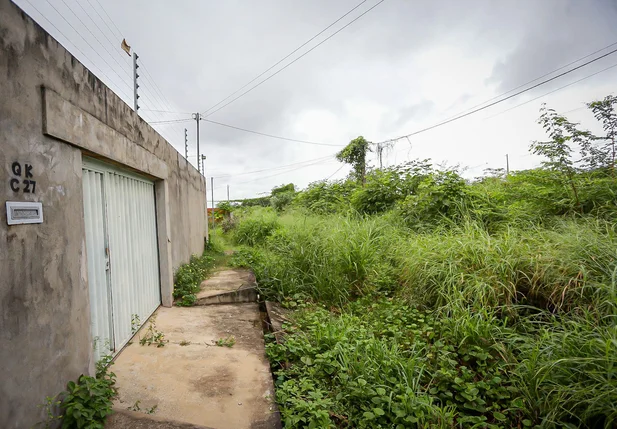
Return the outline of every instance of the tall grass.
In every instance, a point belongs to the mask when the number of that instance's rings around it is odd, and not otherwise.
[[[261,229],[253,234],[257,246],[243,249],[237,256],[237,262],[254,268],[263,295],[283,301],[312,302],[342,311],[341,316],[319,314],[319,323],[312,324],[302,315],[305,331],[296,335],[314,348],[276,351],[305,369],[295,374],[311,374],[306,389],[324,390],[322,398],[308,403],[329,410],[328,418],[310,408],[301,408],[313,417],[320,414],[327,422],[336,422],[333,413],[354,421],[357,427],[373,427],[370,422],[383,421],[384,427],[416,427],[399,419],[391,402],[385,416],[376,416],[369,406],[371,394],[363,390],[354,398],[344,396],[358,387],[350,381],[360,376],[404,402],[396,403],[409,415],[421,409],[425,425],[433,427],[506,427],[534,425],[541,427],[615,427],[617,423],[617,236],[614,223],[595,218],[556,218],[542,224],[505,225],[490,231],[481,223],[470,219],[422,233],[405,228],[391,215],[364,217],[335,215],[320,217],[292,211],[273,221],[259,218],[260,227],[250,215],[240,220],[238,230]],[[496,401],[496,408],[473,410],[431,388],[444,383],[454,389],[453,373],[462,380],[462,359],[484,353],[501,380],[494,387],[502,399],[482,396],[484,402]],[[430,357],[437,340],[404,343],[404,338],[416,338],[411,324],[402,326],[396,317],[362,319],[368,300],[383,301],[384,297],[427,313],[434,331],[457,357],[453,367],[436,367]],[[335,363],[336,374],[351,374],[349,379],[314,372],[314,364],[301,363],[302,355]],[[278,387],[286,396],[279,398],[291,421],[299,416],[299,398],[288,387]],[[482,368],[475,367],[470,384],[482,379]],[[405,387],[383,381],[389,376],[405,383]],[[330,389],[343,394],[338,399],[326,393]],[[303,427],[300,419],[289,427]],[[289,370],[283,378],[289,382]]]

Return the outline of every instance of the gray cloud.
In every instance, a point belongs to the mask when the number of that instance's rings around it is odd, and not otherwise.
[[[374,140],[413,131],[409,127],[425,126],[522,83],[617,40],[617,9],[613,0],[510,0],[497,2],[489,0],[389,0],[253,91],[210,117],[214,120],[266,133],[342,145],[359,134]],[[168,102],[159,102],[152,84],[143,78],[142,115],[149,121],[189,118],[191,114],[147,112],[151,110],[176,110],[180,112],[201,112],[230,94],[360,2],[356,0],[325,1],[227,0],[223,2],[144,0],[134,1],[106,0],[100,2],[140,57]],[[235,174],[320,158],[335,152],[337,147],[316,146],[270,139],[202,122],[202,150],[207,156],[207,175]],[[474,129],[462,123],[414,140],[411,153],[406,142],[400,146],[398,158],[412,156],[450,157],[450,163],[480,164],[477,158],[495,150],[495,160],[504,157],[489,134],[479,137],[479,130],[492,128],[490,122]],[[103,63],[45,2],[36,2],[37,8],[67,35],[65,39],[23,0],[15,0],[87,65],[91,65],[73,47],[80,47],[111,79],[100,77],[114,89],[121,88],[130,94],[130,61],[118,57],[126,69],[121,71],[100,47],[100,51],[110,64]],[[267,190],[277,184],[292,181],[301,186],[330,175],[340,166],[334,160],[306,167],[219,179],[231,184],[236,196],[249,196]],[[195,121],[155,126],[183,153],[185,126],[189,131],[191,161],[195,162]],[[530,117],[517,119],[530,125],[513,131],[508,144],[524,146],[538,132]],[[595,95],[600,81],[592,81],[572,98],[572,105]],[[50,0],[71,23],[74,18],[60,0]],[[72,0],[65,0],[86,24],[89,19]],[[75,27],[97,48],[97,41],[77,22]],[[609,59],[596,67],[584,70],[579,77],[616,61]],[[223,198],[225,185],[216,185],[215,199]],[[358,10],[364,11],[378,1],[370,0]],[[460,147],[440,147],[455,140]],[[102,13],[95,0],[88,1]],[[507,116],[506,125],[515,117]],[[119,36],[107,33],[115,41]],[[334,178],[346,173],[344,168]]]

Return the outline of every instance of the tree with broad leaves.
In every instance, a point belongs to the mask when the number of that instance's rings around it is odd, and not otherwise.
[[[548,109],[544,103],[540,109],[541,115],[538,122],[542,126],[551,139],[547,141],[534,141],[530,147],[531,152],[535,154],[545,156],[549,160],[543,162],[544,168],[561,173],[572,190],[577,208],[581,209],[580,201],[577,188],[574,179],[578,169],[572,157],[573,151],[572,144],[577,144],[583,152],[583,148],[590,147],[593,136],[589,131],[582,131],[578,129],[578,124],[568,121],[567,118],[557,113],[552,109]]]
[[[610,173],[614,176],[615,172],[617,133],[617,96],[609,95],[603,99],[587,103],[587,107],[592,111],[596,119],[602,123],[605,134],[604,136],[598,136],[593,138],[588,147],[584,148],[582,152],[585,158],[587,165],[592,168],[604,167],[609,169]],[[593,142],[600,142],[600,145],[594,145]]]
[[[364,186],[366,179],[366,156],[367,152],[371,151],[369,143],[364,137],[360,136],[350,142],[346,147],[336,154],[337,160],[351,165],[353,169],[352,173],[356,180]]]

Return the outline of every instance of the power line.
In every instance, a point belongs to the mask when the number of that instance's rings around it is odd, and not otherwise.
[[[103,31],[92,17],[82,5],[80,1],[76,3],[94,24],[99,31],[113,47],[115,45]],[[90,32],[103,47],[117,64],[122,68],[122,66],[100,41],[94,34],[91,30]],[[87,28],[88,28],[79,17],[78,16],[78,20]],[[71,9],[66,2],[63,0],[62,1],[67,7],[67,8]],[[132,77],[127,70],[123,69],[127,74],[131,78]],[[71,11],[77,18],[77,15],[71,10]],[[119,54],[121,52],[115,51]],[[127,65],[125,61],[125,66]]]
[[[121,31],[116,25],[113,19],[111,19],[111,18],[99,0],[95,0],[103,11],[109,20],[115,28],[120,36],[121,37],[122,37],[122,33]],[[107,26],[113,34],[113,29],[112,31],[110,26],[106,23]]]
[[[159,121],[154,121],[148,123],[152,124],[161,124],[174,123],[190,121],[195,120],[191,118],[187,118],[188,119],[165,120]]]
[[[313,159],[280,166],[258,170],[246,172],[235,174],[228,174],[219,176],[215,176],[215,178],[219,178],[234,177],[238,176],[245,175],[270,171],[287,168],[288,167],[292,167],[297,166],[308,163],[319,162],[332,158],[335,155],[331,154],[333,155],[329,155],[322,157]]]
[[[206,114],[204,111],[204,116],[210,116],[247,94],[259,86],[278,74],[315,49],[333,37],[365,15],[384,2],[386,0],[380,0],[380,1],[345,25],[311,48],[275,72],[240,94],[240,95],[236,97],[219,107],[215,110]],[[211,108],[207,110],[213,109]]]
[[[145,78],[143,87],[149,89],[148,86],[152,84],[153,90],[152,88],[153,101],[144,93],[145,98],[151,101],[153,105],[160,103],[163,106],[169,109],[169,100],[164,95],[152,77],[145,64],[142,58],[142,67],[145,72],[144,77]],[[116,32],[111,28],[107,22],[94,6],[90,0],[87,0],[92,9],[93,9],[107,28],[113,37],[120,39],[123,37],[122,32],[111,18],[104,7],[99,0],[95,0],[105,15],[115,28]],[[97,26],[107,39],[113,46],[113,43],[101,29]],[[153,109],[148,111],[159,113],[159,111]],[[157,115],[155,115],[157,119],[161,118]],[[147,109],[140,109],[143,111]],[[176,130],[178,129],[174,126]],[[148,83],[148,85],[144,84]]]
[[[484,106],[431,126],[422,129],[402,136],[384,141],[384,142],[395,141],[413,136],[458,120],[488,108],[536,88],[561,77],[586,66],[605,57],[617,52],[617,48],[607,53],[557,75],[532,86]]]
[[[602,73],[611,69],[617,67],[617,63],[613,65],[608,67],[589,75],[570,83],[551,91],[539,96],[498,113],[489,117],[485,118],[485,120],[490,119],[512,110],[537,100],[551,94],[590,78],[598,74]],[[565,112],[563,113],[569,113],[573,111],[579,110],[587,106],[585,106]]]
[[[58,32],[67,42],[72,41],[49,19],[31,2],[29,0],[25,0],[28,4]],[[88,61],[95,67],[98,69],[102,76],[103,76],[109,81],[107,82],[113,83],[113,80],[104,72],[102,68],[98,67],[95,62],[90,59],[76,44],[72,43],[73,47]],[[118,87],[117,90],[129,99],[131,98],[123,89]],[[54,8],[58,14],[62,16],[57,9]],[[75,28],[71,26],[75,32],[79,35]]]
[[[206,119],[202,119],[203,121],[225,127],[250,133],[277,139],[289,141],[314,145],[329,146],[340,147],[345,145],[340,145],[308,141],[296,139],[288,138],[270,134],[264,133],[243,128],[222,123]]]
[[[123,79],[114,69],[98,52],[87,40],[87,39],[80,34],[76,29],[64,16],[49,0],[45,0],[56,12],[77,34],[94,52],[100,58],[106,63],[112,71],[116,74],[122,83],[126,85],[131,89],[130,85],[122,79]],[[76,16],[72,10],[70,11]]]
[[[330,179],[331,178],[343,168],[345,164],[342,165],[333,173],[325,179],[326,181]]]
[[[161,104],[169,109],[169,102],[152,77],[142,58],[142,66],[145,73],[144,76],[145,80],[144,83],[147,82],[153,86],[153,93],[155,98],[158,98],[157,103],[159,100]],[[122,33],[120,29],[119,29],[106,11],[102,4],[97,0],[96,1],[107,17],[112,23],[118,32],[117,36],[111,28],[99,13],[97,9],[90,3],[90,0],[87,0],[88,2],[110,31],[111,34],[115,37],[122,38]]]
[[[132,76],[123,66],[116,58],[107,48],[105,45],[94,33],[81,19],[66,2],[65,0],[61,0],[62,2],[78,20],[95,39],[103,48],[107,53],[127,76],[132,79]],[[114,44],[101,29],[96,22],[83,6],[82,6],[80,2],[77,2],[78,5],[83,11],[86,15],[94,24],[112,46],[116,46]],[[142,96],[151,103],[154,104],[153,100],[146,93],[142,93]],[[154,115],[159,119],[158,115]]]
[[[241,182],[237,182],[231,183],[235,185],[250,183],[254,182],[259,181],[284,174],[286,174],[299,169],[308,167],[313,166],[325,163],[322,161],[318,162],[315,162],[297,167],[296,167],[292,170],[280,172],[267,176],[265,176],[250,180]]]
[[[541,79],[550,75],[558,71],[570,66],[594,55],[605,50],[617,45],[617,41],[613,43],[595,51],[589,54],[572,61],[565,65],[553,70],[538,77],[532,80],[522,84],[505,92],[494,97],[481,103],[475,105],[465,110],[474,109],[485,104],[494,100],[502,97],[516,90],[526,86]]]
[[[241,87],[229,95],[206,110],[204,114],[216,107],[227,100],[271,70],[285,60],[322,34],[358,8],[369,0],[364,0],[357,5],[342,16],[332,23],[298,47],[274,64],[251,80]]]
[[[146,109],[140,109],[141,111],[152,112],[166,113],[175,114],[192,114],[192,112],[184,112],[165,110]]]

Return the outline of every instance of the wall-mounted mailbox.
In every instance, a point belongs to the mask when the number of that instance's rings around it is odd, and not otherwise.
[[[27,224],[43,223],[43,216],[42,203],[38,202],[6,202],[7,220],[8,225]]]

